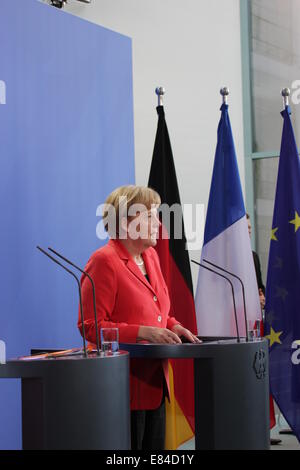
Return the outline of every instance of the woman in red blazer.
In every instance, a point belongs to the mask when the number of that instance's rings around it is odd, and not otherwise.
[[[131,186],[116,189],[107,199],[104,215],[105,227],[111,238],[106,246],[96,251],[89,260],[85,269],[95,281],[98,328],[115,327],[119,329],[119,341],[125,343],[135,343],[141,341],[172,344],[181,343],[180,336],[185,336],[190,342],[198,342],[197,338],[174,318],[169,316],[170,304],[168,290],[161,271],[158,257],[155,248],[160,223],[156,212],[160,202],[159,195],[149,188]],[[168,362],[163,360],[143,359],[130,359],[130,390],[132,433],[132,449],[164,449],[164,395],[168,393]],[[90,283],[84,275],[81,281],[85,331],[87,340],[96,343],[92,289]],[[78,326],[82,334],[81,318],[79,314]]]

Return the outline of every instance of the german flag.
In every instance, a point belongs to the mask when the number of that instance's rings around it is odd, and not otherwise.
[[[197,334],[196,317],[189,257],[186,245],[183,217],[181,217],[181,238],[176,237],[174,218],[171,216],[169,227],[162,225],[156,249],[159,255],[162,271],[168,286],[171,303],[170,315],[175,317],[184,327]],[[166,401],[167,418],[166,431],[166,449],[172,450],[193,437],[195,427],[194,410],[194,395],[193,364],[192,360],[183,360],[179,359],[169,361],[171,398],[170,403]],[[162,204],[166,204],[170,207],[176,204],[181,210],[181,205],[172,150],[163,106],[157,106],[158,124],[148,186],[157,191],[161,197]],[[168,237],[162,236],[167,231]]]

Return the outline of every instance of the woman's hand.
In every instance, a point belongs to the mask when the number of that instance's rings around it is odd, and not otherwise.
[[[145,340],[151,343],[164,344],[180,344],[182,343],[178,335],[174,332],[165,328],[161,328],[145,326],[140,326],[138,333],[137,341]]]
[[[194,334],[187,329],[182,326],[183,325],[177,324],[172,329],[172,331],[178,335],[178,337],[182,336],[186,338],[189,342],[194,343],[202,343],[202,341],[197,338]]]

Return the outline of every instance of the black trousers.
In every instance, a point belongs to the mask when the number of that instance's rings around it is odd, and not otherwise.
[[[165,425],[166,421],[165,402],[165,398],[164,396],[160,407],[154,410],[145,410],[131,411],[131,450],[164,450],[165,446]]]

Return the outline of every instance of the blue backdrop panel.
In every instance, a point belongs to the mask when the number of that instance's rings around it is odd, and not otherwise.
[[[90,255],[102,242],[96,238],[96,210],[111,190],[120,185],[134,182],[133,112],[131,42],[129,38],[77,18],[34,0],[0,0],[0,79],[6,83],[6,104],[0,106],[0,202],[1,224],[0,236],[1,288],[0,338],[6,341],[8,358],[30,353],[32,347],[56,348],[81,346],[82,342],[76,326],[78,298],[77,287],[73,279],[37,251],[35,245],[52,246],[83,266]],[[20,383],[6,381],[0,383],[0,449],[20,448],[21,444]]]

